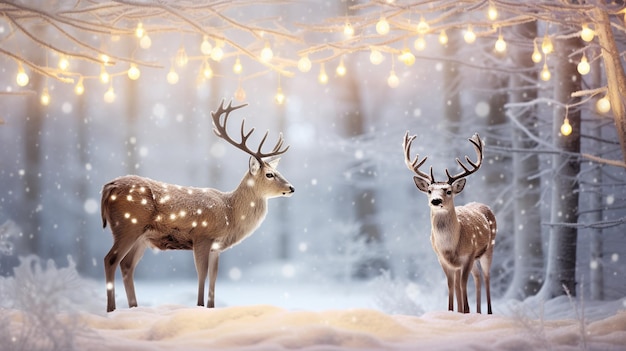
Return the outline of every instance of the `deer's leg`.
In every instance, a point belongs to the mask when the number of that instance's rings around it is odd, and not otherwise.
[[[220,251],[212,250],[209,254],[209,290],[207,308],[214,308],[215,300],[215,284],[218,272],[218,267]]]
[[[476,301],[476,309],[477,313],[481,313],[481,282],[479,266],[479,262],[477,259],[472,266],[472,271],[471,271],[473,279],[475,283]]]
[[[195,263],[196,268],[198,276],[198,289],[197,306],[204,306],[204,289],[207,276],[208,272],[209,262],[209,255],[211,248],[212,244],[212,240],[205,240],[203,241],[195,242],[193,246],[193,251]]]
[[[468,262],[464,263],[461,268],[459,273],[460,277],[460,288],[462,296],[463,304],[463,313],[469,313],[470,311],[468,300],[467,291],[467,284],[473,263],[473,260],[468,260]]]
[[[480,259],[480,263],[482,270],[482,274],[483,274],[486,293],[487,304],[488,314],[492,314],[491,300],[490,291],[490,268],[492,260],[493,248],[489,249]]]
[[[454,297],[455,281],[454,276],[455,272],[454,270],[447,267],[442,263],[442,268],[445,274],[447,279],[448,291],[448,310],[453,312],[454,308]]]
[[[121,260],[127,255],[134,243],[135,239],[131,236],[118,235],[114,231],[114,242],[111,249],[104,258],[105,277],[107,292],[107,312],[114,311],[116,307],[115,296],[115,271]]]
[[[464,292],[462,288],[462,268],[454,271],[454,288],[456,296],[457,304],[457,311],[460,313],[465,313],[466,297],[464,299]]]
[[[135,293],[134,282],[134,270],[137,264],[142,257],[146,247],[145,244],[138,241],[133,246],[126,256],[122,259],[120,263],[120,267],[125,288],[129,307],[137,307],[137,301]]]

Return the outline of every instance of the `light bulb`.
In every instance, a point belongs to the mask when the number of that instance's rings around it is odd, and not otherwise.
[[[389,75],[387,79],[387,84],[392,88],[396,88],[399,84],[399,79],[394,70],[392,70]]]
[[[536,63],[538,63],[542,61],[543,57],[539,50],[535,41],[533,42],[534,48],[534,49],[531,57],[533,62]]]
[[[188,62],[188,56],[183,45],[181,45],[181,46],[178,50],[175,58],[175,62],[178,67],[184,67]]]
[[[312,64],[310,60],[307,55],[305,55],[300,58],[297,65],[299,70],[302,72],[308,72],[311,70],[312,66]]]
[[[577,70],[581,75],[585,75],[589,73],[590,71],[590,65],[585,55],[584,53],[580,61],[577,66]]]
[[[590,42],[594,39],[595,35],[595,33],[593,29],[589,28],[590,27],[586,24],[583,24],[582,27],[580,34],[581,39],[585,41],[586,42]]]
[[[596,108],[599,113],[608,113],[611,109],[611,105],[607,95],[597,100],[596,104]]]
[[[221,61],[224,55],[222,48],[216,45],[212,50],[210,55],[213,60],[217,62]]]
[[[351,22],[346,22],[344,26],[343,32],[345,37],[350,38],[354,35],[355,32],[353,26],[349,23]]]
[[[266,43],[264,47],[261,51],[260,53],[260,57],[263,62],[269,62],[273,57],[273,52],[269,44],[270,43]]]
[[[18,86],[22,87],[26,86],[29,82],[29,77],[27,73],[25,71],[21,63],[18,62],[18,72],[16,76],[16,82]]]
[[[320,71],[318,77],[318,81],[322,84],[326,84],[328,81],[328,76],[326,73],[325,68],[323,62],[320,66]]]
[[[100,56],[101,60],[104,65],[110,65],[110,57],[106,54],[101,54]]]
[[[415,49],[419,51],[423,51],[424,50],[426,46],[426,42],[422,34],[415,40],[414,45]]]
[[[540,78],[544,81],[549,81],[551,77],[551,74],[546,63],[545,62],[542,70],[540,73]]]
[[[85,90],[83,83],[83,77],[81,77],[76,85],[75,84],[74,90],[75,94],[81,96],[79,95],[83,95]]]
[[[277,92],[275,96],[275,100],[277,104],[282,105],[285,101],[285,96],[282,91],[282,88],[280,87],[278,87]]]
[[[140,76],[141,73],[139,69],[136,65],[131,63],[131,65],[127,73],[128,77],[132,80],[137,80]]]
[[[206,79],[211,79],[213,76],[213,72],[210,65],[208,61],[205,60],[202,70],[202,76]]]
[[[167,82],[172,85],[177,84],[179,80],[179,76],[177,72],[172,67],[168,73],[166,77]]]
[[[474,43],[476,39],[476,35],[473,30],[472,26],[468,26],[468,28],[465,32],[464,37],[464,39],[466,43],[470,44]]]
[[[200,48],[203,55],[211,55],[211,52],[213,48],[206,35],[204,37],[203,35],[203,40],[201,43]]]
[[[101,72],[99,77],[101,82],[104,84],[109,83],[110,79],[110,75],[109,74],[106,70],[104,66],[101,67]]]
[[[541,48],[542,52],[546,55],[552,53],[554,49],[553,44],[550,37],[546,34],[543,39],[541,46]]]
[[[494,21],[498,18],[498,12],[496,7],[492,5],[491,4],[488,8],[487,12],[487,16],[489,20]]]
[[[376,29],[377,33],[381,35],[385,35],[389,33],[390,27],[389,23],[386,19],[386,18],[381,16],[381,17],[377,23],[376,25]]]
[[[107,103],[112,103],[115,101],[116,95],[112,86],[110,86],[108,90],[105,92],[104,97],[104,101]]]
[[[448,42],[448,37],[444,29],[440,32],[439,39],[439,43],[442,45],[446,45]]]
[[[243,70],[242,64],[241,64],[239,56],[238,58],[237,56],[235,64],[233,66],[233,72],[236,74],[241,74]]]
[[[372,49],[369,57],[372,64],[376,65],[381,64],[384,59],[384,57],[380,51],[375,49]]]
[[[503,38],[503,37],[501,33],[495,43],[495,51],[499,53],[504,53],[506,50],[507,45]]]
[[[562,135],[566,136],[570,135],[572,131],[572,127],[569,122],[568,118],[566,117],[560,129]]]
[[[142,38],[145,34],[145,30],[143,27],[143,26],[142,22],[139,22],[135,30],[135,36],[138,38]]]
[[[430,29],[429,24],[425,21],[423,17],[422,18],[421,16],[420,21],[417,25],[416,29],[418,34],[422,35],[426,34],[429,30]]]
[[[51,97],[47,88],[44,88],[42,91],[40,98],[40,103],[45,106],[47,106],[49,105],[51,101]]]
[[[59,60],[58,64],[58,68],[62,71],[66,71],[69,67],[69,61],[66,56],[62,55]]]
[[[342,58],[340,61],[340,62],[336,69],[336,72],[338,76],[345,76],[347,70],[345,66]]]
[[[405,64],[407,66],[411,66],[413,65],[415,61],[415,57],[411,52],[410,50],[405,48],[405,49],[402,50],[402,52],[399,57],[399,60]]]
[[[151,46],[152,42],[150,37],[146,34],[144,34],[142,38],[140,40],[140,47],[143,49],[149,49]]]
[[[239,86],[235,92],[234,95],[235,99],[241,102],[243,102],[244,101],[246,97],[246,93],[244,89],[240,86]]]

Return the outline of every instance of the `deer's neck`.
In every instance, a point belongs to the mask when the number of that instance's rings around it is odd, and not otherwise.
[[[431,216],[432,234],[435,242],[440,249],[451,248],[455,248],[458,243],[460,235],[460,225],[454,207],[450,208],[436,209],[431,209]]]

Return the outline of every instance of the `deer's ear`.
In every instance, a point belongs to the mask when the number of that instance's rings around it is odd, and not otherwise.
[[[454,194],[458,194],[459,193],[463,190],[466,183],[466,179],[465,178],[461,178],[452,183],[451,187]]]
[[[249,162],[249,171],[251,175],[257,175],[261,167],[261,165],[258,160],[254,157],[250,157]]]
[[[274,169],[276,169],[279,163],[280,159],[280,157],[275,158],[267,162],[269,166],[273,168]]]
[[[413,179],[418,189],[423,192],[428,192],[429,182],[426,180],[416,176],[414,176]]]

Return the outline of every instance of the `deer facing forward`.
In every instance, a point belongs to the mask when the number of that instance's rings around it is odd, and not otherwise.
[[[408,130],[404,137],[403,145],[407,167],[416,174],[413,179],[418,189],[427,194],[430,208],[431,230],[431,243],[446,276],[448,287],[448,309],[452,312],[454,296],[456,294],[458,312],[469,313],[469,306],[467,298],[467,283],[470,271],[475,282],[476,294],[477,312],[481,313],[481,286],[480,277],[481,269],[484,279],[488,310],[488,314],[492,313],[490,290],[490,270],[497,227],[495,216],[488,206],[473,202],[463,206],[455,206],[453,200],[455,195],[459,194],[465,187],[466,181],[465,177],[477,171],[481,167],[483,156],[483,142],[477,134],[470,138],[479,159],[474,163],[466,155],[466,160],[472,168],[470,169],[457,158],[457,163],[464,169],[461,173],[451,176],[448,169],[444,170],[449,180],[442,182],[435,181],[432,166],[429,175],[418,169],[426,162],[427,156],[420,161],[418,154],[413,161],[410,155],[411,143],[417,136],[409,136]]]
[[[216,135],[250,155],[249,168],[237,188],[229,193],[210,188],[183,187],[133,175],[116,178],[103,187],[101,206],[103,228],[109,224],[113,235],[113,245],[104,259],[105,275],[107,291],[107,312],[116,309],[114,284],[116,267],[120,265],[129,307],[137,307],[133,278],[134,269],[147,247],[163,250],[193,250],[198,279],[198,306],[204,306],[204,291],[207,274],[209,275],[209,290],[207,307],[214,307],[214,294],[220,253],[245,239],[260,225],[267,213],[267,200],[274,197],[291,196],[296,189],[276,170],[279,159],[273,158],[287,151],[288,147],[282,148],[283,140],[281,135],[272,151],[267,153],[261,151],[268,134],[266,132],[256,152],[249,149],[246,142],[255,129],[244,132],[245,119],[241,126],[241,142],[236,142],[228,136],[226,125],[231,112],[246,105],[234,106],[230,103],[225,108],[223,100],[219,109],[211,114]]]

